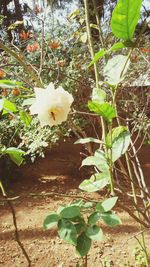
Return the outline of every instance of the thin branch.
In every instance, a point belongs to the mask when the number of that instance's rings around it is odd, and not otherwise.
[[[10,209],[12,214],[14,227],[15,229],[15,239],[22,251],[22,252],[26,259],[28,263],[28,267],[31,267],[31,261],[21,241],[20,240],[20,239],[17,223],[15,211],[13,205],[10,200],[7,196],[7,195],[3,186],[2,182],[0,180],[0,186],[2,193],[2,194]]]

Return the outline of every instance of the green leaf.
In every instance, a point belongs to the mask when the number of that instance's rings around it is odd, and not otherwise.
[[[142,0],[119,0],[112,14],[111,25],[112,31],[115,36],[124,40],[132,40],[134,34],[135,28],[137,24],[140,17],[140,11],[142,3]]]
[[[45,229],[49,229],[57,225],[58,222],[60,218],[57,214],[52,214],[48,215],[44,221],[43,225]]]
[[[111,148],[113,143],[116,141],[123,132],[128,132],[127,127],[123,126],[120,126],[113,128],[112,131],[107,134],[106,139],[106,144],[107,148]]]
[[[88,192],[95,192],[102,189],[108,184],[109,184],[109,174],[107,173],[97,173],[93,175],[92,175],[90,179],[85,179],[79,186],[80,189],[85,191]]]
[[[30,115],[26,112],[24,111],[20,111],[20,118],[27,128],[29,126],[32,120]]]
[[[7,88],[5,89],[9,88],[13,88],[20,87],[24,84],[21,82],[14,81],[8,80],[0,80],[0,88]]]
[[[74,11],[69,14],[68,18],[73,19],[80,15],[80,11],[81,13],[80,9],[75,9]]]
[[[117,117],[116,116],[116,111],[114,107],[110,104],[107,102],[106,102],[102,104],[96,103],[98,102],[89,101],[88,103],[88,107],[90,111],[92,111],[97,114],[101,116],[107,120],[109,122],[111,122],[113,118]]]
[[[103,172],[107,172],[108,169],[109,171],[109,165],[108,167],[107,161],[105,155],[105,153],[103,151],[99,150],[97,150],[94,155],[95,156],[90,156],[86,158],[82,161],[82,165],[80,166],[92,166],[92,165],[97,167],[97,169]]]
[[[68,219],[76,217],[76,216],[80,216],[80,211],[79,207],[75,206],[69,206],[71,207],[67,207],[63,209],[60,213],[61,217]]]
[[[34,103],[36,99],[34,98],[27,98],[29,99],[25,99],[22,104],[22,106],[28,106],[29,104],[29,106],[33,104]]]
[[[94,88],[92,92],[92,101],[94,102],[98,102],[99,104],[103,104],[105,102],[106,96],[106,92],[104,90],[96,88]]]
[[[125,74],[129,66],[130,62],[130,59],[129,61],[128,56],[118,55],[115,56],[109,60],[104,68],[104,71],[105,81],[111,85],[116,85],[123,81],[124,77],[125,79]]]
[[[94,58],[93,59],[88,66],[89,67],[95,63],[101,58],[104,56],[106,52],[105,53],[105,49],[103,49],[101,50],[95,54]]]
[[[19,166],[21,165],[24,160],[24,158],[22,156],[26,153],[20,149],[14,147],[10,147],[6,149],[5,149],[3,153],[4,154],[5,154],[9,155],[10,159],[16,164]]]
[[[102,202],[97,203],[96,207],[96,211],[97,210],[100,212],[107,212],[111,210],[115,205],[117,201],[118,197],[113,197],[109,198],[105,200]]]
[[[87,236],[88,237],[92,240],[97,241],[102,241],[103,237],[103,233],[101,229],[101,227],[100,229],[97,225],[93,225],[93,226],[88,227],[85,233]]]
[[[100,144],[103,143],[101,140],[90,137],[88,138],[82,138],[77,140],[74,144],[83,144],[91,142],[98,143]]]
[[[12,102],[6,99],[3,99],[3,103],[2,106],[3,110],[3,114],[8,114],[6,113],[12,112],[13,113],[18,111],[15,104]]]
[[[127,150],[130,144],[131,140],[130,133],[127,131],[125,131],[121,133],[120,134],[114,141],[112,145],[112,161],[114,162],[124,154]]]
[[[118,42],[114,44],[108,51],[108,52],[112,52],[117,51],[123,48],[126,48],[126,45],[125,44],[121,42]]]
[[[119,216],[110,212],[106,212],[108,213],[101,213],[100,215],[103,220],[108,226],[113,227],[117,225],[120,225],[122,223],[119,217],[117,217]]]
[[[84,199],[78,199],[80,200],[73,201],[71,204],[71,206],[77,206],[81,208],[79,209],[88,209],[93,207],[93,202],[86,202],[82,200]]]
[[[88,219],[88,223],[91,225],[95,225],[95,224],[101,217],[100,213],[96,211],[97,212],[92,213],[89,217]]]
[[[75,227],[72,222],[69,221],[64,219],[60,219],[62,220],[59,220],[58,225],[58,233],[61,239],[62,239],[71,244],[76,245],[77,243],[77,232]]]
[[[93,202],[84,202],[81,207],[81,209],[89,209],[93,207]]]
[[[87,236],[84,231],[77,239],[77,243],[76,250],[78,254],[82,257],[87,255],[90,249],[91,245],[91,239],[88,237]]]
[[[86,226],[84,222],[80,222],[74,225],[76,229],[78,235],[82,233],[85,229]]]

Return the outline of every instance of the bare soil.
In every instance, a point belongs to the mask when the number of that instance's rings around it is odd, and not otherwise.
[[[39,159],[33,164],[26,165],[15,171],[15,179],[10,179],[10,183],[7,189],[7,192],[10,198],[18,196],[13,202],[15,210],[21,240],[31,260],[31,266],[42,267],[75,267],[79,259],[75,252],[74,247],[66,243],[58,238],[56,230],[51,230],[45,231],[43,228],[43,222],[46,216],[57,209],[63,203],[67,203],[73,199],[79,198],[79,196],[92,198],[97,200],[102,198],[104,194],[95,193],[91,195],[83,192],[77,188],[83,179],[88,178],[88,173],[84,173],[79,170],[82,155],[80,155],[81,147],[78,145],[76,146],[71,143],[64,143],[47,153],[45,159]],[[134,259],[133,253],[137,244],[136,235],[138,238],[139,226],[127,213],[116,207],[116,211],[122,220],[122,225],[112,228],[102,225],[105,236],[103,242],[95,242],[92,247],[88,256],[88,267],[114,266],[116,267],[127,266],[133,267],[140,266]],[[11,212],[6,202],[2,201],[2,194],[0,197],[0,266],[7,267],[27,267],[28,265],[26,260],[22,254],[21,250],[14,238],[14,229]],[[140,153],[140,157],[147,180],[149,179],[150,171],[149,152],[149,148],[143,148]],[[145,233],[148,251],[150,255],[150,234],[148,231]],[[109,259],[111,265],[107,265]],[[103,266],[102,261],[106,263]],[[126,205],[130,205],[127,201]]]

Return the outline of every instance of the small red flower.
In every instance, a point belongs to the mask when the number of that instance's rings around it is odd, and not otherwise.
[[[4,70],[0,69],[0,78],[4,79],[2,78],[6,77],[6,74]]]
[[[30,38],[31,37],[31,33],[29,32],[22,31],[20,34],[20,38],[24,40],[26,40]]]
[[[30,45],[29,43],[27,46],[27,48],[26,48],[28,52],[34,52],[38,50],[39,50],[39,45],[36,41],[35,43]]]
[[[16,96],[20,95],[20,90],[18,88],[14,88],[12,91],[12,93],[15,97]]]
[[[5,89],[3,89],[1,93],[2,96],[6,97],[8,95],[8,91]]]
[[[52,49],[58,49],[60,46],[60,42],[58,41],[52,41],[49,43],[49,47]]]

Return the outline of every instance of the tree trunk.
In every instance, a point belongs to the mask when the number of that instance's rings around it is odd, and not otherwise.
[[[15,10],[15,14],[16,20],[23,21],[23,17],[20,2],[19,4],[19,0],[14,0]]]

